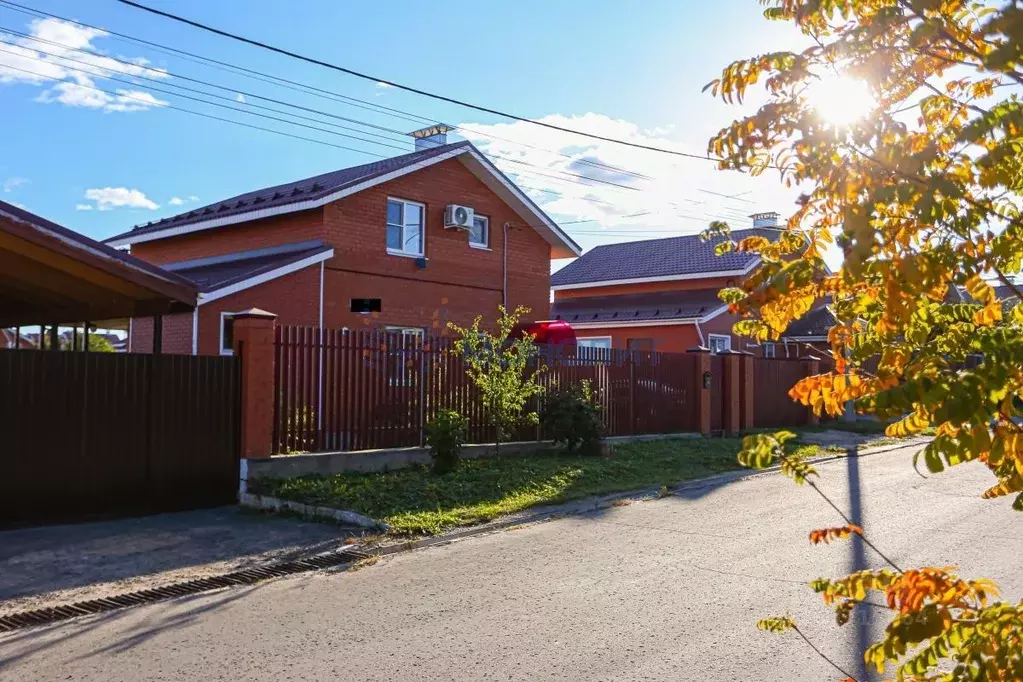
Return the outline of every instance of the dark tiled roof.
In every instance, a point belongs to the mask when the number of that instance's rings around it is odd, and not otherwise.
[[[749,253],[732,253],[716,256],[713,249],[724,237],[702,241],[697,234],[676,237],[602,245],[596,247],[552,275],[552,285],[557,286],[626,279],[665,277],[708,272],[721,272],[746,269],[758,258]],[[773,240],[779,231],[757,228],[732,231],[733,237],[740,238],[759,234]]]
[[[725,305],[718,297],[716,288],[699,290],[657,292],[642,294],[630,294],[572,298],[554,301],[552,308],[552,317],[571,323],[596,322],[618,323],[622,322],[682,319],[702,317]]]
[[[320,240],[314,240],[263,249],[241,252],[214,257],[165,265],[165,268],[195,283],[201,292],[211,292],[294,263],[309,257],[329,251],[332,247]]]
[[[790,324],[782,337],[810,337],[827,336],[829,330],[836,323],[836,319],[828,306],[821,306],[808,312],[801,318]]]
[[[343,189],[456,149],[472,147],[469,142],[462,141],[393,157],[370,163],[343,169],[296,181],[245,193],[174,216],[135,227],[129,231],[110,238],[105,241],[112,241],[166,229],[179,227],[209,220],[224,218],[253,211],[280,207],[295,203],[315,200]]]

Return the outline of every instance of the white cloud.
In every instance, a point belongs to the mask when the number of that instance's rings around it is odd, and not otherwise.
[[[179,206],[184,204],[186,201],[181,198],[176,196],[171,198],[168,202],[169,205],[174,206]]]
[[[2,184],[3,191],[6,193],[10,193],[15,189],[29,183],[29,179],[18,177],[9,177]]]
[[[91,204],[78,203],[80,204],[76,204],[75,209],[77,211],[90,211],[94,209],[94,206]]]
[[[776,176],[754,178],[739,173],[718,171],[712,162],[660,153],[584,137],[519,121],[493,124],[461,123],[458,132],[492,157],[496,165],[515,180],[537,204],[561,223],[583,221],[564,228],[584,247],[602,243],[696,233],[724,215],[733,227],[749,226],[749,213],[775,210],[787,216],[798,190],[781,187]],[[620,140],[703,156],[710,133],[697,130],[680,132],[670,125],[644,129],[632,122],[594,113],[571,116],[551,113],[538,121]],[[743,193],[741,198],[731,199],[701,190],[732,196]]]
[[[30,34],[44,42],[23,38],[15,40],[15,45],[0,46],[6,52],[0,52],[0,84],[24,84],[47,88],[35,99],[41,102],[53,102],[75,107],[93,108],[109,112],[139,111],[167,104],[145,91],[132,89],[118,89],[113,95],[92,88],[112,89],[112,84],[104,82],[111,76],[122,77],[144,76],[148,78],[169,78],[165,70],[151,67],[145,57],[121,57],[117,59],[101,54],[94,41],[107,35],[103,30],[86,28],[56,19],[35,19],[28,26]]]
[[[138,208],[152,210],[159,208],[158,204],[149,199],[144,193],[137,189],[131,189],[122,187],[99,188],[87,189],[84,195],[86,199],[93,201],[96,209],[102,211],[107,211],[116,208]],[[80,208],[86,204],[79,204],[77,210],[92,210]]]
[[[243,104],[247,102],[245,96],[240,93],[237,93],[235,99],[236,102],[243,103]]]
[[[82,83],[62,82],[41,93],[35,100],[43,103],[58,102],[68,106],[98,109],[107,112],[127,112],[140,111],[155,107],[166,106],[168,102],[158,99],[148,92],[136,90],[118,89],[115,95],[90,88],[92,82]]]

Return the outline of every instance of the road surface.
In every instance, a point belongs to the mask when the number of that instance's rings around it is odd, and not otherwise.
[[[0,635],[0,679],[7,680],[490,680],[835,680],[843,677],[793,634],[773,635],[755,629],[757,618],[787,612],[795,617],[809,637],[841,666],[856,673],[856,639],[884,626],[877,613],[859,614],[842,629],[805,583],[814,577],[843,575],[854,555],[848,541],[811,549],[806,538],[809,529],[843,523],[813,491],[776,476],[761,477],[687,490],[680,495],[473,538],[393,557],[357,571],[311,574],[75,621],[62,625]],[[1023,595],[1018,559],[1023,551],[1023,527],[1009,500],[983,501],[976,496],[991,482],[985,468],[971,464],[925,480],[910,467],[911,450],[903,450],[821,465],[821,486],[842,508],[850,508],[849,467],[858,475],[863,524],[875,543],[894,561],[904,566],[958,564],[963,575],[993,577],[1012,601]],[[870,565],[881,565],[867,550]]]

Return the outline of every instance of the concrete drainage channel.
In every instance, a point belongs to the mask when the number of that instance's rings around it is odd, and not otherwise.
[[[253,584],[279,577],[340,566],[369,558],[371,554],[353,549],[343,549],[332,553],[258,568],[248,569],[217,576],[189,581],[102,598],[0,616],[0,633],[28,627],[45,625],[83,616],[103,613],[211,591],[223,588]]]

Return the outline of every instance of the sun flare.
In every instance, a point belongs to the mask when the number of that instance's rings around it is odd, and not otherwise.
[[[847,126],[866,116],[874,106],[875,102],[866,82],[854,78],[834,76],[822,78],[811,86],[807,94],[811,107],[827,122],[836,126]]]

